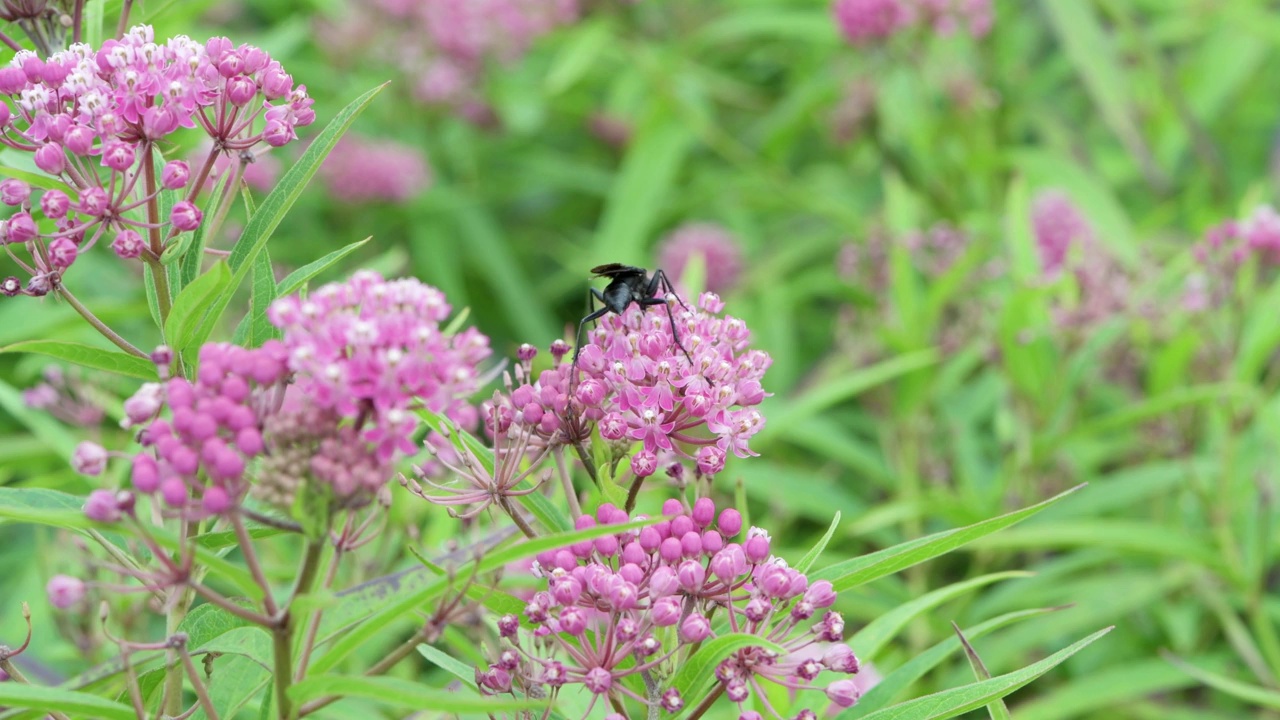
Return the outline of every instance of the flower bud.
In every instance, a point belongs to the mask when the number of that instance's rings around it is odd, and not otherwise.
[[[281,147],[296,139],[296,135],[292,128],[280,121],[268,121],[265,126],[262,135],[265,142],[272,147]]]
[[[28,184],[15,178],[10,178],[0,182],[0,202],[6,205],[18,207],[28,201],[32,190]]]
[[[156,460],[150,455],[143,452],[134,457],[131,475],[131,482],[138,491],[145,493],[151,493],[156,491],[160,485],[159,472]]]
[[[674,562],[680,559],[683,555],[683,549],[680,539],[673,537],[669,537],[663,540],[659,548],[659,554],[662,559],[668,562]]]
[[[113,143],[103,150],[101,163],[102,165],[118,172],[125,172],[133,166],[135,159],[135,153],[132,147],[124,143]]]
[[[722,582],[728,584],[746,571],[746,561],[740,546],[734,544],[726,547],[715,554],[709,564],[710,571]]]
[[[704,528],[711,524],[715,517],[715,502],[709,498],[699,498],[695,503],[690,517],[699,528]]]
[[[692,643],[700,642],[706,639],[711,633],[711,625],[708,619],[700,614],[692,613],[680,624],[680,635],[686,641]]]
[[[218,486],[211,486],[206,489],[202,498],[202,505],[205,511],[213,515],[219,515],[228,511],[232,506],[232,502],[230,497],[226,490]]]
[[[250,78],[242,76],[237,76],[227,80],[226,85],[226,95],[229,101],[234,105],[238,107],[243,107],[253,100],[257,93],[257,86]]]
[[[38,236],[39,232],[37,225],[29,213],[19,212],[9,217],[7,228],[7,243],[24,243]]]
[[[679,588],[679,580],[674,569],[669,566],[664,565],[655,569],[650,579],[650,595],[653,597],[665,597],[674,594]]]
[[[827,580],[819,580],[808,587],[804,594],[805,601],[812,603],[814,607],[821,608],[830,607],[836,601],[836,593],[834,592],[832,583]]]
[[[691,593],[695,593],[701,589],[706,579],[706,572],[701,562],[694,560],[686,560],[678,565],[677,576],[681,588]]]
[[[654,624],[659,627],[669,627],[679,622],[682,612],[682,602],[678,596],[667,596],[660,598],[654,602],[650,613],[651,618]]]
[[[69,609],[82,601],[86,591],[85,584],[79,579],[65,575],[55,575],[49,581],[46,587],[47,594],[50,604],[54,607],[60,609]]]
[[[508,639],[514,638],[517,634],[519,623],[518,617],[512,614],[507,614],[498,619],[497,625],[500,637]]]
[[[36,150],[34,157],[34,162],[38,168],[52,175],[60,175],[66,170],[66,159],[61,147],[55,143],[46,143]]]
[[[683,535],[680,539],[681,543],[682,551],[685,557],[694,557],[702,554],[703,551],[701,534],[695,530],[691,530]]]
[[[53,219],[59,219],[65,217],[70,208],[71,203],[69,198],[64,192],[57,190],[46,190],[41,197],[40,206],[42,211],[46,217]]]
[[[723,471],[726,457],[725,452],[717,446],[707,446],[700,449],[696,456],[696,464],[699,472],[705,475],[714,475]]]
[[[860,669],[860,663],[853,651],[848,645],[841,643],[831,645],[822,656],[822,662],[829,670],[850,674],[857,674]]]
[[[91,187],[81,192],[79,198],[78,209],[85,214],[95,217],[102,217],[106,212],[109,206],[109,199],[105,190],[99,187]]]
[[[190,170],[189,166],[186,162],[178,160],[167,162],[162,170],[161,177],[161,182],[163,187],[168,190],[178,190],[186,187],[190,179]]]
[[[669,713],[676,713],[683,709],[684,702],[677,688],[671,687],[662,694],[659,703],[663,710]]]
[[[96,443],[86,441],[81,443],[75,448],[71,461],[72,466],[75,471],[84,475],[93,476],[98,476],[105,470],[108,459],[108,453],[106,449]]]
[[[558,619],[561,632],[567,633],[576,637],[582,635],[586,628],[587,622],[585,613],[579,607],[566,607],[560,614]]]
[[[171,221],[174,227],[180,231],[194,231],[200,226],[203,216],[199,208],[189,201],[180,201],[173,206],[171,213]]]
[[[121,514],[115,493],[109,490],[99,489],[91,492],[86,501],[83,509],[87,518],[97,522],[109,523],[119,521]]]
[[[827,687],[825,691],[826,695],[831,702],[840,707],[845,708],[850,707],[856,703],[861,694],[855,681],[848,679],[842,679],[834,682]]]
[[[78,246],[70,237],[60,237],[49,243],[46,250],[50,265],[57,270],[64,270],[69,267],[75,262],[78,252]]]
[[[600,667],[594,667],[586,673],[582,681],[584,687],[594,694],[599,695],[607,693],[611,687],[612,681],[612,676],[610,672]]]
[[[172,477],[161,482],[160,487],[161,494],[165,503],[171,507],[180,507],[185,505],[188,496],[186,483],[180,478],[176,477]]]
[[[94,142],[96,135],[92,129],[81,125],[77,125],[68,129],[64,136],[64,140],[67,150],[78,156],[83,156],[88,154],[93,150]]]
[[[751,563],[761,563],[769,557],[770,543],[768,536],[763,534],[751,534],[749,531],[747,540],[743,545],[743,549],[746,559]]]

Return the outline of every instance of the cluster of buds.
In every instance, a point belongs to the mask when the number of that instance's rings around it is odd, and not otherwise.
[[[717,512],[713,500],[701,498],[689,509],[676,499],[665,502],[662,522],[539,554],[534,570],[546,579],[548,589],[534,593],[521,618],[510,614],[497,620],[500,634],[506,641],[496,661],[477,674],[478,685],[487,693],[505,693],[517,688],[529,697],[540,697],[567,685],[579,684],[598,699],[606,696],[615,707],[626,697],[674,713],[684,708],[684,699],[674,687],[659,687],[670,675],[677,656],[721,632],[754,634],[786,649],[785,655],[758,645],[741,648],[720,663],[715,674],[727,697],[742,708],[754,691],[764,697],[761,683],[766,681],[793,690],[815,689],[823,671],[846,675],[858,672],[859,662],[843,639],[844,620],[830,608],[837,598],[829,581],[813,582],[770,553],[769,534],[755,527],[742,534],[742,516],[730,507]],[[593,516],[579,517],[577,529],[627,523],[632,518],[611,504],[603,504]],[[824,686],[829,699],[841,706],[852,705],[858,694],[852,680],[839,679]],[[649,698],[639,696],[622,680],[642,674],[651,690]],[[725,613],[718,632],[712,620],[717,611]]]
[[[1032,230],[1039,250],[1043,277],[1052,280],[1067,274],[1075,284],[1077,300],[1072,304],[1059,304],[1053,310],[1055,323],[1060,327],[1074,329],[1093,327],[1131,309],[1130,280],[1124,269],[1100,244],[1089,222],[1066,194],[1050,190],[1037,195],[1032,207]]]
[[[1196,312],[1207,310],[1224,304],[1232,291],[1237,273],[1250,259],[1256,257],[1262,266],[1280,266],[1280,215],[1271,205],[1260,205],[1244,220],[1228,220],[1211,227],[1200,242],[1192,250],[1199,267],[1198,271],[1188,276],[1182,303],[1186,309]]]
[[[265,51],[245,44],[235,48],[227,38],[214,38],[202,45],[183,35],[156,44],[151,26],[139,25],[118,40],[107,40],[98,50],[79,42],[44,59],[29,51],[18,52],[10,64],[0,69],[0,146],[32,154],[36,167],[61,181],[66,189],[48,189],[34,203],[30,185],[12,178],[0,186],[0,201],[18,210],[0,225],[0,244],[26,246],[31,262],[18,261],[31,278],[25,285],[11,277],[0,286],[5,295],[44,295],[56,288],[66,270],[102,237],[109,236],[112,250],[121,258],[158,257],[178,234],[198,229],[204,217],[193,201],[218,154],[244,152],[261,143],[279,147],[296,139],[295,128],[314,122],[313,101]],[[180,128],[201,128],[215,144],[193,185],[190,165],[180,160],[165,163],[156,178],[156,144]],[[168,217],[157,217],[159,192],[189,189],[184,198],[173,204]]]
[[[343,54],[368,53],[370,47],[393,49],[385,58],[404,72],[415,99],[426,105],[444,108],[477,125],[488,126],[495,122],[494,112],[478,90],[487,66],[493,62],[512,63],[520,59],[534,40],[577,19],[579,0],[352,0],[350,16],[339,26],[326,29],[333,41],[324,44]]]
[[[962,30],[977,39],[989,34],[994,21],[994,11],[991,0],[835,0],[833,11],[840,29],[849,42],[856,45],[867,45],[884,41],[900,33],[917,29],[926,29],[936,35],[947,36]]]
[[[532,379],[531,361],[537,351],[527,346],[521,350],[516,386],[511,390],[498,414],[500,424],[515,423],[551,442],[564,442],[582,435],[575,423],[584,419],[596,422],[602,438],[629,446],[640,443],[631,457],[631,471],[640,478],[653,474],[660,466],[678,464],[678,458],[693,459],[700,474],[710,477],[723,469],[728,452],[740,457],[753,455],[748,442],[764,425],[765,419],[756,407],[767,395],[760,383],[772,360],[766,352],[750,348],[750,331],[741,319],[722,315],[724,304],[714,293],[702,293],[696,308],[687,308],[680,299],[669,301],[674,327],[665,311],[633,305],[623,313],[606,315],[588,335],[575,363],[563,361],[569,347],[562,342],[552,346],[555,365]]]
[[[266,417],[278,404],[288,370],[283,344],[270,340],[261,348],[252,350],[224,343],[211,343],[200,348],[198,373],[193,382],[179,376],[160,384],[146,384],[124,404],[129,423],[143,427],[138,437],[145,450],[134,457],[131,478],[134,489],[145,494],[158,494],[169,509],[190,518],[222,514],[237,506],[250,487],[246,471],[249,461],[264,453],[263,425]],[[170,411],[168,419],[157,416],[166,405]]]

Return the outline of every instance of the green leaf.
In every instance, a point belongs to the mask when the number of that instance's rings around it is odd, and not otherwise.
[[[1222,674],[1198,667],[1187,662],[1167,651],[1161,651],[1162,657],[1184,672],[1208,686],[1253,705],[1280,710],[1280,692],[1240,681]]]
[[[277,298],[277,286],[268,250],[264,248],[255,259],[252,277],[252,291],[249,314],[250,330],[247,346],[252,347],[260,347],[262,343],[279,335],[279,331],[274,327],[268,318],[267,311],[272,302]]]
[[[641,264],[644,243],[659,220],[669,192],[677,186],[677,175],[692,145],[693,133],[687,122],[660,113],[658,117],[641,127],[629,148],[618,177],[610,191],[596,235],[590,258],[599,262],[610,261]]]
[[[995,700],[1006,696],[1031,682],[1112,630],[1109,626],[1040,661],[1019,670],[982,681],[944,691],[906,702],[863,716],[865,720],[940,720],[953,717],[986,706]]]
[[[185,287],[175,300],[165,323],[164,336],[167,343],[179,353],[199,345],[202,341],[197,342],[197,336],[204,325],[216,321],[209,314],[214,304],[226,290],[232,278],[227,263],[219,261]]]
[[[71,714],[76,717],[91,717],[106,720],[135,720],[136,716],[133,708],[94,695],[53,687],[46,687],[15,682],[0,683],[0,706],[19,708],[32,708],[47,712],[58,711]]]
[[[1220,572],[1226,572],[1226,565],[1221,555],[1205,545],[1203,539],[1187,533],[1185,528],[1174,528],[1147,521],[1102,519],[1094,520],[1084,519],[1075,521],[1045,522],[980,539],[973,544],[975,549],[1006,549],[1024,551],[1046,548],[1053,549],[1081,547],[1096,547],[1114,552],[1123,557],[1147,556],[1191,561]]]
[[[1032,576],[1032,572],[1008,571],[986,575],[949,585],[927,593],[878,616],[851,637],[848,642],[861,657],[876,658],[883,647],[900,630],[915,617],[973,589],[1006,579]]]
[[[299,159],[284,175],[247,223],[228,260],[229,267],[233,274],[229,283],[210,308],[205,320],[193,337],[192,345],[197,346],[204,343],[220,320],[236,291],[253,267],[253,261],[266,245],[272,234],[301,194],[324,160],[358,115],[386,85],[384,84],[365,93],[341,110],[307,148]]]
[[[846,711],[845,716],[850,720],[860,718],[882,708],[903,692],[912,684],[938,665],[960,646],[958,638],[951,636],[912,658],[888,674],[861,698],[856,706]],[[1012,612],[991,619],[965,630],[966,636],[973,640],[1013,623],[1059,610],[1061,608],[1039,608]]]
[[[149,359],[141,358],[118,351],[104,349],[79,343],[51,340],[32,340],[13,344],[0,348],[0,353],[30,353],[48,356],[86,367],[150,381],[158,380],[157,368]]]
[[[1084,487],[1080,485],[1033,506],[967,526],[938,533],[904,543],[858,558],[839,563],[810,574],[811,580],[826,579],[831,580],[836,591],[840,592],[866,583],[951,551],[975,540],[1026,519]]]
[[[612,38],[612,32],[609,25],[601,21],[582,24],[574,30],[573,38],[563,43],[559,52],[546,73],[544,83],[547,95],[552,96],[562,93],[570,88],[596,65],[599,57],[609,45]]]
[[[1114,46],[1106,34],[1092,2],[1046,2],[1039,5],[1045,12],[1067,55],[1075,66],[1104,121],[1118,137],[1134,159],[1138,161],[1150,181],[1163,183],[1164,179],[1142,134],[1133,100],[1135,93],[1131,87],[1125,64],[1121,63]]]
[[[744,633],[731,633],[722,635],[703,643],[701,647],[682,664],[673,679],[672,686],[676,687],[684,697],[692,697],[712,676],[716,667],[733,653],[738,650],[749,647],[761,647],[786,656],[787,650],[759,635]]]
[[[297,704],[334,695],[343,697],[373,700],[383,705],[418,710],[429,707],[433,712],[450,713],[491,713],[504,710],[520,710],[544,707],[546,700],[523,700],[501,697],[483,697],[467,691],[446,691],[399,678],[383,676],[374,677],[360,676],[321,675],[309,677],[289,688],[288,694]]]
[[[158,297],[158,292],[155,283],[155,279],[152,267],[149,263],[144,263],[143,268],[144,290],[149,312],[157,328],[163,328]]]
[[[976,649],[954,621],[950,624],[962,645],[977,680],[981,681],[990,679],[991,675]],[[992,720],[1011,720],[1010,712],[1002,699],[997,699],[986,706]]]
[[[795,566],[796,570],[801,573],[806,573],[816,561],[828,544],[833,536],[835,531],[839,525],[842,514],[837,510],[828,529],[821,539],[807,552]]]
[[[934,348],[904,354],[815,385],[812,389],[783,403],[775,400],[769,401],[765,411],[770,420],[752,442],[764,445],[778,435],[785,436],[798,423],[846,401],[874,387],[937,363],[940,356]]]
[[[278,283],[278,296],[287,296],[297,291],[309,280],[321,272],[327,269],[351,253],[367,244],[372,239],[371,236],[360,241],[352,243],[329,253],[319,259],[293,271]]]
[[[429,662],[439,667],[457,678],[464,684],[476,690],[475,674],[476,666],[469,665],[446,653],[430,645],[420,644],[417,648],[420,654]]]
[[[0,518],[19,522],[52,526],[67,529],[84,529],[95,525],[85,517],[83,510],[84,498],[55,490],[40,488],[18,488],[0,487]]]

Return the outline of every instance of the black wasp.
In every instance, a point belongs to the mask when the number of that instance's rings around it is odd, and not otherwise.
[[[680,340],[672,312],[666,298],[667,293],[674,295],[682,307],[688,310],[688,306],[676,295],[666,274],[660,269],[655,270],[651,276],[642,268],[616,263],[610,263],[593,267],[591,273],[597,278],[608,278],[610,282],[602,291],[592,286],[590,290],[592,300],[599,300],[604,307],[592,311],[579,322],[574,357],[575,366],[582,344],[582,331],[585,325],[598,319],[611,312],[621,315],[633,302],[643,308],[661,305],[666,308],[674,341],[692,365],[692,359]]]

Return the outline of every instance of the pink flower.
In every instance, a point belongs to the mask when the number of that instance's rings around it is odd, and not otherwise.
[[[418,424],[409,407],[420,403],[432,412],[443,413],[462,427],[475,427],[479,414],[467,400],[480,387],[479,363],[490,355],[488,337],[471,328],[447,335],[440,325],[452,310],[440,290],[412,279],[386,281],[374,271],[360,271],[347,282],[325,285],[305,298],[294,296],[278,299],[267,312],[272,323],[283,330],[289,368],[295,373],[295,384],[313,406],[333,412],[342,417],[362,420],[361,438],[377,444],[382,461],[418,451],[411,438]]]
[[[367,140],[348,135],[341,139],[323,163],[320,172],[327,184],[331,195],[344,202],[355,203],[383,201],[395,203],[407,201],[424,191],[431,184],[431,171],[421,153],[414,147],[393,142]]]
[[[670,319],[663,307],[643,308],[632,304],[622,315],[606,315],[589,334],[577,359],[578,381],[571,386],[574,364],[559,361],[532,380],[527,360],[516,369],[516,386],[495,401],[505,406],[502,416],[551,444],[571,442],[590,433],[586,422],[598,422],[601,435],[609,440],[632,439],[640,445],[632,458],[632,469],[653,472],[659,452],[694,461],[703,475],[720,471],[727,451],[742,457],[753,455],[748,442],[764,425],[764,417],[754,408],[768,395],[759,384],[771,362],[767,353],[749,348],[750,332],[741,319],[721,315],[724,305],[715,294],[703,293],[696,307],[683,307],[673,299]],[[720,452],[703,452],[708,446]]]
[[[86,588],[84,582],[76,578],[65,575],[55,575],[48,582],[46,588],[48,598],[51,605],[58,609],[69,609],[77,605],[84,599]]]
[[[1032,212],[1033,233],[1039,250],[1043,272],[1048,276],[1056,275],[1062,270],[1072,247],[1078,244],[1087,252],[1091,250],[1094,242],[1092,228],[1067,195],[1059,191],[1047,191],[1037,196],[1033,203]]]
[[[836,0],[833,6],[833,12],[840,29],[848,41],[856,45],[867,44],[890,36],[911,22],[913,16],[906,0]]]
[[[735,237],[721,226],[709,223],[688,223],[675,229],[662,240],[658,249],[658,261],[661,268],[679,283],[687,266],[692,259],[699,258],[705,275],[705,290],[722,294],[735,286],[742,269],[742,251]]]
[[[96,443],[86,441],[81,443],[75,448],[71,461],[73,469],[80,474],[91,476],[98,476],[105,470],[109,456],[107,450],[100,445]]]
[[[671,660],[676,654],[717,634],[713,621],[725,631],[765,637],[787,649],[781,656],[756,646],[743,647],[728,656],[716,667],[715,678],[731,701],[742,704],[767,681],[790,691],[823,690],[836,701],[850,705],[857,689],[822,673],[858,673],[858,659],[843,641],[844,620],[832,611],[813,621],[815,602],[827,605],[836,600],[829,581],[813,582],[778,558],[768,556],[767,534],[751,533],[766,554],[748,563],[736,542],[713,550],[702,544],[685,554],[682,539],[719,530],[735,536],[742,521],[736,512],[726,508],[720,515],[728,524],[717,527],[715,503],[703,497],[690,509],[673,499],[664,508],[664,522],[609,536],[602,551],[599,540],[541,553],[536,557],[548,590],[535,593],[526,608],[523,628],[539,641],[525,644],[519,637],[521,623],[510,615],[499,621],[504,641],[496,662],[476,675],[485,678],[497,668],[504,672],[502,687],[527,691],[535,687],[579,684],[595,695],[617,700],[629,694],[621,680]],[[575,524],[576,529],[626,522],[632,518],[611,504],[603,504],[594,516],[581,516]],[[661,688],[661,707],[675,713],[685,705],[677,692]],[[482,682],[489,692],[500,691]]]

